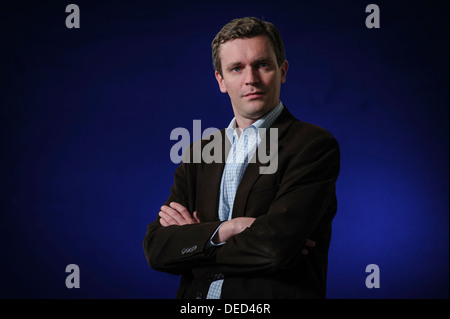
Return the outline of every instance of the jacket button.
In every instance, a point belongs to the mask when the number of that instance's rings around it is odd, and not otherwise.
[[[202,293],[200,292],[199,291],[196,295],[196,299],[202,299]]]

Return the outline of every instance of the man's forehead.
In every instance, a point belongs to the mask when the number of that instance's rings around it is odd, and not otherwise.
[[[275,53],[273,49],[270,41],[268,37],[264,36],[258,36],[251,38],[235,39],[227,42],[221,45],[220,50],[220,56],[222,60],[227,60],[227,63],[234,62],[234,60],[248,59],[257,60],[268,59],[272,59],[276,58]]]

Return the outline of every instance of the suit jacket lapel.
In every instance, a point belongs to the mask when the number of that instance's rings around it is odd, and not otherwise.
[[[218,221],[218,211],[220,195],[220,186],[223,172],[225,165],[226,158],[230,149],[230,143],[225,133],[225,128],[214,134],[221,134],[214,137],[220,139],[220,144],[222,147],[221,162],[219,163],[202,164],[201,190],[200,194],[204,195],[199,199],[204,210],[206,221]]]
[[[258,149],[254,156],[256,156],[256,162],[254,161],[249,163],[245,171],[238,188],[236,194],[233,207],[232,218],[244,216],[246,204],[250,190],[258,178],[261,176],[260,171],[261,167],[269,165],[269,163],[261,163],[257,155]],[[283,136],[295,118],[287,109],[285,105],[283,110],[271,127],[272,128],[278,128],[278,155],[281,151],[283,147],[281,141]],[[268,147],[270,138],[270,132],[269,128],[266,132],[267,147]],[[270,150],[272,156],[274,150]]]

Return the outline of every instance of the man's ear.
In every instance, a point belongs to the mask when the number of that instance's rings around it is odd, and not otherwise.
[[[281,68],[281,83],[285,83],[286,82],[286,78],[287,72],[289,65],[287,60],[285,60],[282,64],[280,70]]]
[[[218,71],[215,71],[215,76],[217,81],[219,85],[220,91],[223,93],[227,93],[227,90],[225,86],[223,77],[222,77]]]

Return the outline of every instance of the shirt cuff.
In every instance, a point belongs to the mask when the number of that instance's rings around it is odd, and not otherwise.
[[[216,244],[212,242],[212,240],[215,235],[219,229],[223,224],[225,222],[222,222],[216,229],[210,238],[210,240],[206,243],[206,247],[205,247],[206,249],[212,247],[222,246],[222,245],[226,243],[224,242],[223,242]]]

